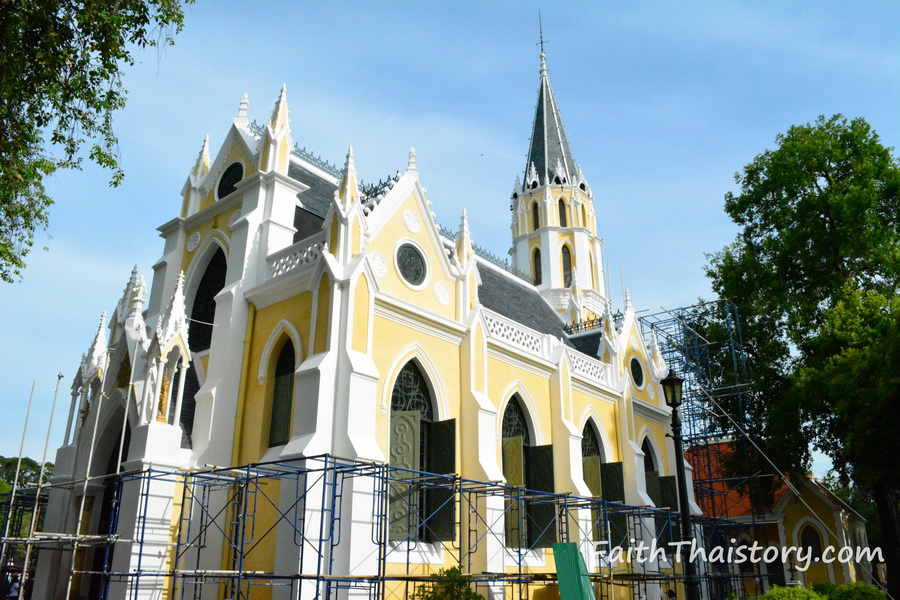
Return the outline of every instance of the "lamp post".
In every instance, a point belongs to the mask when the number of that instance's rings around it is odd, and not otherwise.
[[[670,369],[669,373],[660,383],[663,388],[666,403],[672,410],[672,435],[674,443],[676,472],[676,478],[678,490],[682,541],[693,541],[693,536],[690,512],[688,502],[688,493],[684,467],[682,431],[681,423],[678,413],[678,408],[682,402],[682,387],[684,380],[677,375],[674,370]],[[700,584],[696,566],[690,559],[684,560],[685,592],[687,600],[700,600]]]

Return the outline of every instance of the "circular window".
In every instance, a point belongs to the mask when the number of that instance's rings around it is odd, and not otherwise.
[[[236,190],[236,185],[243,177],[243,166],[239,163],[232,163],[224,172],[220,178],[217,190],[217,195],[220,200]]]
[[[422,254],[416,247],[411,244],[402,244],[398,250],[397,255],[397,262],[400,273],[407,282],[414,286],[419,286],[424,282],[426,274],[426,265],[425,260]]]
[[[642,366],[639,360],[635,357],[631,359],[630,365],[632,378],[634,382],[637,387],[642,387],[644,382],[644,375]]]

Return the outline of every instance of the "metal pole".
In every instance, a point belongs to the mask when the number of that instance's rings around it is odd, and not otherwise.
[[[36,491],[32,516],[29,529],[29,537],[26,547],[26,551],[23,568],[21,587],[24,590],[29,575],[28,568],[33,548],[33,538],[37,522],[37,517],[40,498],[47,461],[47,456],[55,411],[58,395],[60,383],[64,376],[61,372],[57,374],[58,379],[51,408],[51,413],[49,421],[41,463],[41,468]]]
[[[688,493],[684,467],[682,428],[677,407],[672,408],[672,426],[675,456],[675,464],[679,501],[682,541],[694,542],[691,520],[690,509],[688,503]],[[687,600],[701,600],[700,585],[697,568],[688,555],[684,562],[685,592]],[[693,544],[688,544],[689,548]]]
[[[27,430],[35,389],[36,382],[33,381],[31,392],[29,399],[19,452],[16,471],[12,488],[10,495],[9,506],[3,537],[2,550],[0,550],[0,572],[6,574],[7,566],[6,561],[8,544],[7,542],[17,490],[23,451]]]

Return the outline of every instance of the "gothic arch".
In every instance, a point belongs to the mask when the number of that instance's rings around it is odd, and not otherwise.
[[[532,256],[531,260],[533,272],[532,276],[535,285],[541,285],[542,281],[542,259],[540,247],[536,246],[532,252]]]
[[[568,206],[564,196],[559,197],[557,204],[559,223],[560,227],[569,227],[570,225],[568,215]]]
[[[443,420],[451,418],[446,392],[440,378],[439,371],[420,345],[414,343],[398,354],[387,370],[385,381],[390,383],[384,386],[381,407],[384,414],[388,413],[390,409],[393,387],[401,370],[409,362],[413,360],[421,372],[429,389],[433,406],[435,410],[434,420]]]
[[[569,287],[571,284],[572,273],[576,266],[574,262],[573,252],[568,243],[563,242],[560,248],[560,264],[564,287]]]
[[[206,237],[194,253],[194,257],[190,262],[185,273],[185,284],[184,291],[186,308],[192,307],[199,282],[216,252],[221,249],[227,260],[230,252],[230,241],[220,230],[212,230]]]
[[[649,427],[645,427],[641,434],[641,442],[640,446],[645,455],[644,461],[646,468],[648,460],[645,446],[650,450],[649,459],[653,463],[654,469],[644,469],[648,471],[653,470],[661,474],[663,473],[662,464],[662,455]]]
[[[302,362],[302,357],[303,353],[301,339],[300,335],[294,326],[288,320],[281,320],[274,328],[267,341],[259,361],[258,378],[259,385],[263,385],[265,381],[269,366],[272,359],[272,354],[277,344],[280,352],[282,338],[287,337],[293,345],[295,352],[295,371]]]
[[[580,424],[579,431],[583,433],[587,427],[591,428],[596,436],[600,447],[600,455],[601,463],[611,462],[611,446],[607,435],[596,412],[591,407],[582,419]]]
[[[527,443],[530,445],[542,445],[545,443],[543,439],[543,433],[537,425],[536,420],[537,411],[535,403],[524,387],[520,382],[513,382],[503,393],[504,401],[498,409],[498,418],[496,426],[496,431],[497,439],[502,439],[502,431],[503,417],[507,407],[514,397],[518,397],[519,402],[525,417],[526,424],[530,438]]]

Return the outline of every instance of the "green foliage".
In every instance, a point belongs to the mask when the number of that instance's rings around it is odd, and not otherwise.
[[[768,600],[826,600],[825,598],[811,589],[800,587],[784,587],[773,585],[764,595],[759,597]]]
[[[484,600],[483,596],[474,591],[472,587],[472,577],[463,575],[458,567],[452,567],[447,569],[442,569],[431,576],[432,584],[428,585],[419,584],[412,595],[410,600]]]
[[[41,472],[41,464],[27,457],[23,457],[19,471],[18,487],[22,488],[36,486]],[[10,491],[15,480],[16,471],[18,462],[18,457],[4,457],[0,456],[0,493]],[[46,483],[49,478],[52,474],[54,465],[48,462],[45,466],[43,483]]]
[[[741,193],[725,195],[725,210],[742,229],[734,243],[712,256],[707,272],[715,292],[740,306],[742,332],[756,409],[750,426],[779,466],[796,473],[809,468],[811,444],[828,454],[841,476],[874,495],[882,525],[894,524],[883,536],[887,569],[900,571],[900,470],[896,469],[896,456],[900,455],[900,426],[895,413],[900,391],[900,182],[900,166],[864,119],[847,120],[838,115],[830,118],[821,117],[813,124],[796,126],[776,138],[777,148],[762,153],[735,176]],[[893,590],[900,595],[900,579]]]
[[[10,282],[21,276],[25,257],[33,244],[35,230],[47,228],[49,207],[52,203],[42,182],[59,168],[80,168],[83,160],[82,149],[88,143],[87,156],[93,162],[112,171],[111,185],[117,185],[124,175],[118,163],[118,143],[113,128],[113,113],[125,105],[126,92],[122,84],[123,67],[134,64],[134,50],[173,43],[173,35],[181,30],[184,18],[182,0],[119,0],[113,3],[82,0],[0,0],[0,130],[0,279]]]
[[[886,594],[880,588],[860,582],[850,582],[837,587],[829,596],[829,600],[887,600]]]
[[[880,547],[884,545],[878,512],[873,495],[870,491],[853,484],[846,479],[842,480],[834,471],[830,471],[821,482],[826,487],[839,498],[845,502],[866,520],[866,533],[870,547]]]
[[[811,589],[825,598],[829,598],[836,588],[835,584],[830,582],[819,582],[821,583],[816,583],[811,586]]]

